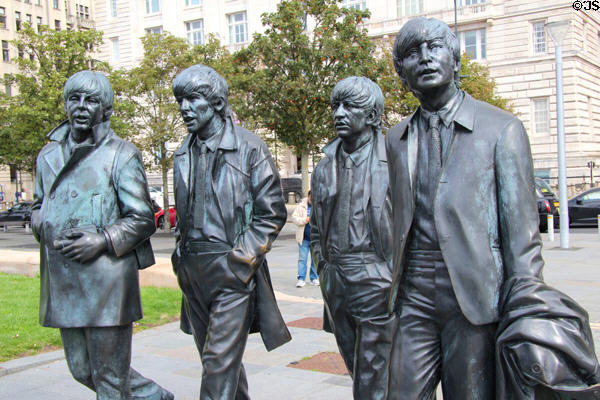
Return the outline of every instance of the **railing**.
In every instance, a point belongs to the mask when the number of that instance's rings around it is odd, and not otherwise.
[[[81,27],[87,29],[94,29],[95,25],[95,24],[94,20],[85,18],[77,17],[77,23],[78,27]]]

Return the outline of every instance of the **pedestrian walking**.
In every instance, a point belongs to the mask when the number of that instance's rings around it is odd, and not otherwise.
[[[312,206],[311,199],[311,191],[309,191],[308,196],[299,203],[292,215],[292,222],[297,226],[296,231],[296,239],[299,248],[298,265],[298,273],[296,287],[299,288],[306,286],[306,281],[308,258],[310,254],[310,281],[312,285],[319,285],[318,277],[310,248],[310,218]]]

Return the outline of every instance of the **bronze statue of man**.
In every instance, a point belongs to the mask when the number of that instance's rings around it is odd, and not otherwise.
[[[213,69],[203,65],[194,65],[180,73],[173,82],[173,90],[181,115],[189,133],[174,156],[174,186],[177,216],[176,231],[176,249],[172,257],[174,270],[183,293],[182,330],[193,334],[203,365],[200,399],[248,399],[248,386],[242,358],[249,332],[260,331],[266,347],[271,350],[290,340],[290,336],[276,304],[265,257],[286,220],[287,215],[278,173],[264,142],[251,132],[234,124],[228,102],[228,89],[226,81]]]
[[[110,128],[110,118],[113,108],[113,91],[107,78],[99,72],[81,71],[70,77],[64,86],[64,102],[68,120],[48,134],[49,142],[38,155],[34,210],[32,220],[33,233],[40,244],[40,276],[41,280],[40,321],[43,326],[59,328],[69,369],[76,380],[95,391],[98,399],[174,399],[172,394],[130,368],[132,332],[132,322],[142,318],[138,271],[155,263],[148,238],[155,232],[154,216],[140,153],[134,145],[118,137]]]
[[[399,398],[410,400],[433,398],[437,384],[441,380],[444,399],[495,399],[494,339],[500,314],[501,292],[506,281],[515,275],[540,279],[543,266],[531,155],[527,134],[521,122],[513,115],[473,98],[458,88],[460,64],[459,41],[445,23],[435,19],[416,18],[407,22],[398,33],[393,50],[395,67],[402,81],[419,100],[420,106],[416,112],[389,130],[386,139],[393,207],[394,253],[393,285],[390,308],[399,311],[399,322],[392,359],[390,392]]]
[[[315,168],[312,179],[311,248],[318,272],[325,304],[324,328],[334,333],[340,352],[353,379],[354,399],[385,399],[387,395],[388,364],[394,321],[387,318],[387,300],[390,294],[392,249],[391,222],[391,206],[388,188],[388,169],[381,126],[384,100],[381,90],[373,81],[363,77],[349,77],[339,82],[332,91],[331,99],[334,127],[339,136],[322,149],[326,157]]]

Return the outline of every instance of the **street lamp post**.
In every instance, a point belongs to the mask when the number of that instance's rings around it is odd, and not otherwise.
[[[564,104],[563,93],[562,70],[562,42],[568,32],[569,26],[569,21],[559,21],[545,24],[546,29],[548,33],[555,45],[556,79],[557,128],[558,166],[560,222],[560,247],[566,249],[570,248],[569,241],[569,225],[566,171],[565,138],[564,127]]]

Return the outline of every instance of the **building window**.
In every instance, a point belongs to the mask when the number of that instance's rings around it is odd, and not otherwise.
[[[200,5],[202,4],[202,0],[185,0],[185,5],[188,6]]]
[[[53,6],[55,9],[59,9],[59,0],[53,0]]]
[[[2,57],[4,62],[9,62],[10,60],[9,49],[9,45],[8,41],[2,40]]]
[[[418,14],[423,12],[423,0],[398,0],[397,4],[398,10],[398,16],[410,16]]]
[[[32,24],[32,15],[30,14],[26,14],[26,22],[30,24],[31,26]]]
[[[230,43],[232,44],[237,43],[244,43],[248,41],[248,31],[246,11],[238,13],[228,15]]]
[[[18,56],[20,59],[24,59],[25,58],[25,54],[23,46],[18,46]]]
[[[110,14],[111,17],[118,17],[117,8],[116,0],[109,0],[109,4]]]
[[[365,11],[366,9],[366,0],[344,0],[342,3],[343,6],[348,8],[352,8],[361,11]]]
[[[200,45],[204,44],[203,25],[203,20],[197,20],[191,21],[185,23],[187,34],[187,38],[190,45]]]
[[[16,31],[20,31],[21,29],[21,14],[19,11],[15,11],[15,21]]]
[[[161,34],[162,32],[162,26],[160,26],[156,27],[146,28],[145,30],[147,34]]]
[[[77,6],[76,4],[76,9],[77,17],[81,19],[89,19],[90,15],[89,14],[89,8],[86,6],[85,6],[78,4]]]
[[[597,58],[600,63],[600,32],[598,32],[597,37],[598,54]]]
[[[541,21],[542,22],[538,22],[532,23],[532,46],[534,54],[546,54],[546,39],[545,26],[545,22]]]
[[[540,98],[536,99],[533,99],[533,110],[534,134],[547,134],[549,131],[549,117],[548,102],[548,98]]]
[[[0,7],[0,29],[5,29],[7,28],[6,19],[6,12],[5,7]]]
[[[484,3],[487,1],[485,0],[461,0],[460,3],[461,6],[466,5],[473,5],[477,4]]]
[[[38,17],[36,18],[37,24],[37,28],[38,34],[41,33],[42,29],[42,17]]]
[[[11,95],[12,97],[12,87],[10,83],[7,79],[7,75],[5,73],[5,77],[4,90],[5,94],[10,97]]]
[[[116,63],[120,61],[119,39],[118,37],[117,37],[110,39],[112,44],[112,61]]]
[[[54,26],[56,31],[60,31],[61,30],[61,26],[60,22],[62,21],[58,20],[55,20],[54,22]]]
[[[486,32],[484,28],[480,30],[475,30],[460,32],[459,35],[461,47],[470,59],[477,60],[481,60],[486,58]]]
[[[160,0],[146,0],[146,12],[147,14],[156,13],[160,12]]]
[[[26,4],[30,4],[31,2],[31,0],[24,0],[25,5]]]
[[[35,3],[36,5],[41,6],[41,0],[36,0]]]

